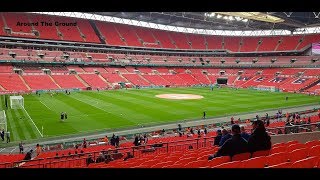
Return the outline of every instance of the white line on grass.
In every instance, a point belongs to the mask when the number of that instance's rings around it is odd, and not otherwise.
[[[41,104],[42,104],[47,108],[50,110],[52,109],[50,108],[40,100],[39,100]]]
[[[23,106],[22,108],[32,122],[41,136],[42,138],[43,136],[43,134],[39,131],[38,127],[37,127],[32,119],[28,113]]]

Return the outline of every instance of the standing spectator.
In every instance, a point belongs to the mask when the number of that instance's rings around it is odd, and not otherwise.
[[[246,140],[240,136],[240,126],[236,124],[232,126],[232,137],[227,140],[219,149],[214,155],[210,155],[207,160],[211,160],[216,157],[225,156],[231,156],[231,157],[236,154],[238,154],[248,152],[248,144]]]
[[[181,124],[178,124],[178,131],[182,131],[182,127]]]
[[[65,113],[61,112],[60,117],[61,121],[64,121],[64,114]]]
[[[201,118],[206,119],[206,111],[203,112],[203,117]]]
[[[19,150],[22,155],[24,150],[24,149],[22,141],[19,143]]]
[[[139,146],[140,144],[138,136],[135,136],[135,139],[133,143],[135,146]]]
[[[119,147],[119,143],[120,141],[119,136],[116,136],[115,141],[115,147]]]
[[[112,146],[115,146],[115,135],[113,134],[110,141]]]
[[[220,140],[221,142],[222,134],[222,133],[220,129],[218,130],[217,131],[217,135],[214,139],[214,144],[215,146],[219,146]]]
[[[270,124],[270,119],[267,119],[266,124],[267,128]]]
[[[257,114],[256,116],[256,120],[259,120],[259,116]]]
[[[87,143],[85,137],[82,144],[83,148],[87,148]]]
[[[225,129],[223,129],[222,132],[222,137],[219,143],[219,146],[222,146],[226,141],[232,137],[232,135]]]
[[[208,131],[207,133],[207,128],[204,129],[204,134],[207,135]]]
[[[107,135],[104,137],[104,141],[107,146],[109,143],[109,141]]]
[[[0,133],[2,141],[4,141],[4,132],[5,134],[4,130],[4,128],[1,132],[1,135]]]
[[[193,134],[194,134],[193,128],[191,126],[190,133]]]
[[[199,138],[200,136],[201,138],[201,129],[198,129],[197,133]]]
[[[148,140],[147,136],[148,135],[144,134],[144,143],[147,144]]]
[[[245,139],[247,142],[250,136],[245,130],[244,126],[241,126],[240,130],[241,128],[241,137]]]
[[[38,157],[41,153],[42,151],[42,150],[40,145],[38,143],[36,146],[36,151]]]
[[[248,143],[250,153],[251,152],[253,152],[261,150],[270,150],[271,148],[271,138],[266,131],[265,127],[262,121],[260,120],[258,120],[253,122],[253,132],[249,138]]]
[[[10,141],[10,131],[7,131],[6,133],[7,143],[11,142]]]

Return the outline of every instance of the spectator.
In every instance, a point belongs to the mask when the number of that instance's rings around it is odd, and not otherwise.
[[[115,144],[115,135],[113,134],[110,141],[112,146],[115,146],[116,142]]]
[[[6,133],[7,143],[11,142],[10,141],[10,131],[7,131]]]
[[[279,128],[277,134],[283,134],[282,130]]]
[[[31,160],[33,151],[32,149],[28,152],[27,153],[23,160]]]
[[[208,159],[209,160],[211,160],[216,157],[225,156],[230,156],[232,157],[233,155],[243,153],[248,152],[248,145],[247,141],[243,138],[241,137],[240,132],[240,126],[236,124],[232,126],[232,137],[225,142],[214,155],[210,155]]]
[[[59,159],[60,158],[58,153],[57,152],[54,158],[55,159]]]
[[[178,124],[178,131],[182,131],[182,127],[181,124]]]
[[[241,126],[241,137],[245,139],[247,142],[250,136],[245,130],[244,126]]]
[[[222,130],[222,135],[221,139],[219,143],[219,146],[222,146],[226,141],[227,140],[231,138],[233,136],[225,129]]]
[[[82,144],[83,148],[87,148],[87,143],[85,137]]]
[[[119,147],[119,143],[120,141],[119,136],[116,136],[115,141],[115,147]]]
[[[221,142],[222,134],[222,133],[220,129],[218,130],[217,131],[217,135],[214,139],[214,145],[219,146],[220,140]]]
[[[133,143],[135,146],[139,146],[140,144],[140,142],[138,136],[135,136],[135,139]]]
[[[42,151],[42,150],[41,146],[38,144],[36,146],[36,151],[38,157],[41,153]]]
[[[204,129],[204,134],[207,135],[208,131],[207,133],[207,128]]]
[[[21,154],[23,154],[24,149],[22,141],[19,143],[19,149]]]
[[[235,124],[234,123],[234,117],[231,117],[231,125]]]
[[[197,133],[199,138],[201,137],[201,129],[198,129]]]
[[[148,140],[147,136],[148,135],[144,134],[144,144],[147,144]]]
[[[124,158],[124,162],[125,161],[131,158],[135,158],[134,157],[130,152],[127,152],[127,156]]]
[[[4,130],[4,128],[1,132],[1,135],[0,133],[2,141],[4,141],[4,132],[5,134]]]
[[[96,163],[104,162],[105,160],[103,153],[100,152],[99,155],[96,160]]]
[[[104,141],[107,146],[109,143],[109,141],[107,135],[104,137]]]
[[[253,122],[253,132],[249,138],[248,143],[250,153],[251,152],[253,152],[261,150],[270,150],[271,148],[271,138],[266,131],[265,127],[262,121],[260,120],[258,120]]]
[[[87,157],[86,162],[87,166],[92,163],[94,163],[94,161],[92,157],[92,154],[89,154],[88,159]]]

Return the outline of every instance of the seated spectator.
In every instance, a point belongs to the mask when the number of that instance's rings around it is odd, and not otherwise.
[[[87,166],[90,164],[95,162],[93,158],[92,159],[92,154],[89,154],[88,159],[87,157],[86,162]]]
[[[219,146],[220,141],[222,137],[222,134],[220,129],[218,130],[217,131],[217,135],[214,140],[214,145]]]
[[[55,159],[59,159],[60,158],[58,153],[57,152],[54,158]]]
[[[247,142],[250,136],[245,130],[244,126],[241,126],[241,137],[245,139]]]
[[[283,134],[282,130],[279,128],[277,134]]]
[[[96,163],[104,162],[105,160],[104,156],[100,151],[99,155],[96,160]]]
[[[135,158],[134,157],[130,152],[127,152],[127,156],[124,158],[124,162],[125,161],[131,158]]]
[[[249,151],[252,152],[258,151],[261,150],[270,150],[271,148],[271,138],[267,132],[266,131],[263,121],[259,120],[253,122],[253,132],[250,136],[248,141]]]
[[[140,140],[139,142],[139,137],[137,136],[135,136],[135,139],[133,143],[136,147],[137,146],[141,145]]]
[[[226,141],[227,140],[231,138],[233,136],[225,129],[222,130],[222,135],[221,139],[219,143],[219,146],[222,146]]]
[[[30,152],[29,150],[23,160],[31,160],[33,151],[31,148]]]
[[[232,134],[233,134],[230,139],[226,140],[226,141],[219,149],[214,155],[210,155],[207,160],[211,160],[216,157],[225,156],[232,156],[236,154],[244,153],[249,151],[247,141],[243,138],[241,137],[240,132],[241,132],[240,127],[240,126],[236,124],[232,126]]]

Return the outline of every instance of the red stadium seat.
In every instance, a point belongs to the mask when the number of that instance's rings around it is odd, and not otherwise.
[[[224,163],[231,161],[231,160],[230,156],[223,156],[215,158],[208,162],[208,165],[211,167],[213,167],[221,164]]]
[[[314,156],[313,157],[305,158],[307,159],[302,159],[293,163],[291,166],[291,168],[313,168],[317,166],[318,160],[319,158]]]
[[[242,164],[242,162],[240,161],[231,161],[233,162],[228,162],[212,167],[215,168],[241,168]]]
[[[288,156],[289,156],[290,162],[294,162],[299,160],[304,159],[308,157],[308,153],[309,153],[307,148],[300,148],[302,149],[298,149],[291,151],[293,152],[290,152]]]
[[[270,166],[266,167],[269,168],[291,168],[289,167],[293,164],[290,162],[285,162],[283,163],[277,164]]]
[[[267,161],[267,157],[265,156],[259,156],[261,157],[252,158],[241,162],[243,162],[242,168],[264,168],[266,165]]]

